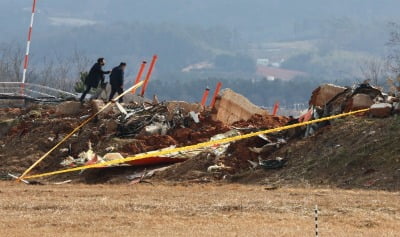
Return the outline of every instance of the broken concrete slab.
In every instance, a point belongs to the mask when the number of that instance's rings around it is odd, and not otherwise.
[[[70,116],[79,114],[81,111],[81,105],[79,102],[73,101],[66,101],[56,106],[56,114],[59,115],[63,115]]]
[[[264,116],[268,116],[268,111],[264,110],[250,102],[247,98],[237,93],[230,89],[225,89],[219,97],[217,98],[212,118],[216,121],[220,121],[226,124],[232,124],[238,121],[245,120],[249,120],[253,115],[258,114]]]
[[[370,108],[374,103],[370,96],[366,94],[356,94],[351,98],[349,106],[350,110],[357,110]]]
[[[383,118],[388,117],[391,115],[393,107],[391,104],[387,103],[377,103],[379,104],[375,104],[370,107],[370,115],[374,117]]]
[[[318,106],[324,106],[337,95],[345,91],[346,89],[347,88],[331,84],[324,84],[319,87],[312,92],[312,94],[311,98],[309,102],[309,105]]]

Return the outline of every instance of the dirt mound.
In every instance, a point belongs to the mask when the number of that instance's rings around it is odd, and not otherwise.
[[[189,128],[180,128],[170,131],[169,134],[180,144],[185,145],[189,145],[196,144],[202,142],[208,141],[212,136],[219,134],[224,133],[230,130],[228,127],[219,122],[213,122],[209,116],[202,118],[201,123],[197,124],[193,123]]]
[[[273,159],[279,157],[288,158],[287,166],[281,169],[265,171],[261,169],[254,172],[246,172],[234,178],[235,181],[247,183],[269,183],[280,182],[290,184],[302,182],[317,185],[331,185],[343,188],[366,188],[400,190],[400,146],[396,143],[400,138],[400,118],[370,119],[355,117],[335,121],[332,125],[319,130],[317,134],[308,138],[291,142],[266,158]]]
[[[152,136],[141,136],[136,139],[132,142],[123,146],[121,151],[128,154],[135,154],[142,153],[150,151],[152,151],[164,148],[175,145],[177,145],[177,142],[171,137],[167,135],[163,136],[161,135],[154,135]]]
[[[9,130],[0,140],[0,172],[22,172],[31,165],[56,144],[79,124],[81,120],[80,116],[90,112],[87,108],[82,108],[82,113],[74,117],[69,118],[55,115],[55,108],[51,106],[34,106],[22,110],[16,109],[4,109],[0,114],[12,111],[17,111],[18,117],[15,123]],[[48,158],[35,169],[37,171],[43,171],[54,170],[60,168],[59,162],[69,154],[76,155],[80,152],[87,149],[87,143],[89,140],[94,141],[100,140],[99,134],[95,132],[96,124],[91,123],[87,125],[86,129],[81,131],[75,136],[60,148],[65,148],[72,147],[68,153],[64,153],[59,150],[54,151]]]
[[[247,127],[266,128],[274,128],[282,126],[286,124],[289,120],[288,118],[281,116],[264,115],[254,114],[250,119],[246,121],[242,120],[234,123],[233,124],[232,126],[237,127]]]
[[[259,137],[255,137],[248,139],[239,141],[230,145],[227,151],[228,152],[228,156],[223,157],[222,160],[225,165],[233,168],[233,173],[239,172],[245,170],[247,170],[250,166],[249,160],[252,161],[258,162],[259,154],[253,152],[248,148],[255,147],[261,147],[267,143]]]

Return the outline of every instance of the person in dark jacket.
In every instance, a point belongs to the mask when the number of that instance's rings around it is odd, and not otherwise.
[[[94,64],[90,70],[88,75],[85,80],[86,89],[83,93],[80,99],[80,100],[82,104],[87,94],[93,88],[97,88],[100,81],[103,86],[105,78],[104,74],[105,75],[110,73],[110,71],[103,71],[102,67],[106,64],[104,58],[99,58],[95,64]]]
[[[112,100],[115,94],[117,91],[120,96],[123,92],[124,76],[124,72],[126,67],[126,63],[122,62],[121,61],[120,65],[114,68],[113,69],[110,75],[111,92],[110,94],[109,101],[113,101]],[[122,96],[119,100],[120,103],[124,102],[123,101]]]

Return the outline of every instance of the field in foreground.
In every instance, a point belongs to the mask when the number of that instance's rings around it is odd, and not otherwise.
[[[314,189],[310,188],[296,189],[285,188],[274,190],[266,190],[264,186],[216,185],[173,186],[167,185],[157,185],[153,186],[145,184],[135,185],[66,185],[28,186],[11,182],[0,182],[0,236],[206,236],[314,236],[314,219],[313,208],[317,203],[320,208],[320,231],[322,236],[398,236],[400,232],[400,193],[377,191],[357,191],[333,189]]]

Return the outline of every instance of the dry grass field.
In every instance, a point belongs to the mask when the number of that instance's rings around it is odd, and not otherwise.
[[[314,189],[310,188],[300,189],[285,188],[274,190],[267,190],[262,186],[220,185],[158,185],[152,186],[147,184],[133,185],[65,185],[29,186],[12,182],[0,182],[0,236],[176,236],[314,236],[314,205],[318,204],[321,210],[320,217],[320,236],[400,236],[400,194],[380,191],[359,191],[328,189]]]

